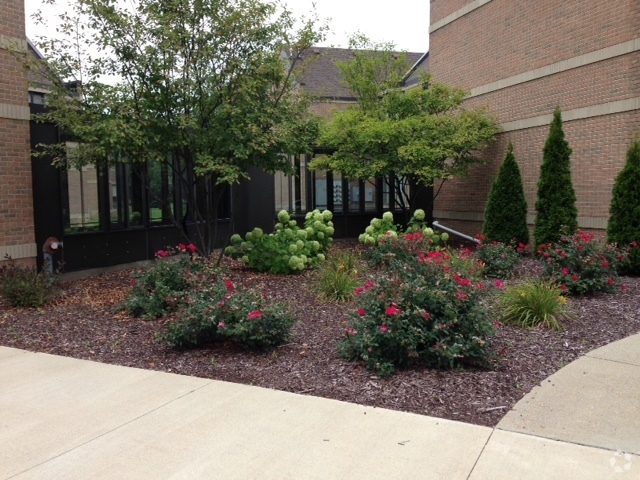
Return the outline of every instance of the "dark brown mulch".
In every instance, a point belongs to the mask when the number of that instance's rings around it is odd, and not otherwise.
[[[277,276],[252,272],[231,263],[231,275],[235,282],[262,289],[269,297],[289,301],[298,319],[291,342],[268,353],[248,353],[228,343],[220,343],[196,350],[180,351],[162,346],[154,341],[154,335],[162,328],[163,320],[145,321],[114,312],[114,307],[125,298],[130,288],[131,270],[63,284],[62,296],[43,309],[15,309],[0,301],[0,345],[109,363],[229,381],[479,424],[493,427],[512,406],[536,385],[563,366],[592,349],[640,332],[640,280],[636,278],[620,279],[627,292],[570,300],[576,318],[566,323],[565,331],[530,330],[501,326],[490,344],[498,359],[496,370],[464,370],[442,371],[420,368],[398,372],[390,378],[379,378],[360,364],[341,359],[335,346],[343,337],[349,311],[356,309],[356,304],[333,304],[319,301],[313,290],[314,272],[309,271],[293,276]],[[533,266],[525,264],[524,269],[531,270]]]

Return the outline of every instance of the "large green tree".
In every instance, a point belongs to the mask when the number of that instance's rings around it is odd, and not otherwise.
[[[335,150],[331,155],[318,158],[311,163],[312,168],[342,172],[346,178],[364,180],[379,177],[396,182],[396,192],[407,192],[401,186],[404,181],[414,186],[408,196],[401,198],[407,210],[411,210],[418,190],[421,186],[432,186],[436,180],[444,180],[468,174],[469,166],[478,161],[477,151],[491,141],[498,129],[496,121],[482,108],[463,109],[462,103],[467,95],[465,91],[432,82],[428,75],[424,76],[417,87],[409,89],[402,88],[404,76],[410,67],[404,54],[394,54],[392,44],[374,44],[360,36],[352,39],[350,47],[354,50],[354,59],[337,64],[346,85],[357,99],[357,105],[334,114],[332,121],[324,127],[320,140],[321,145]]]
[[[506,157],[492,186],[485,210],[485,222],[483,228],[483,233],[487,240],[508,243],[514,240],[528,245],[529,233],[526,222],[527,206],[520,170],[513,154],[513,145],[509,143]]]
[[[207,254],[213,246],[218,205],[226,186],[248,179],[247,168],[258,167],[268,172],[291,170],[287,154],[307,152],[317,136],[317,122],[308,111],[309,100],[297,90],[301,54],[322,37],[324,29],[314,18],[301,22],[275,4],[256,0],[136,0],[132,2],[113,0],[73,0],[71,13],[61,15],[58,38],[40,38],[37,43],[46,56],[46,64],[32,64],[52,85],[47,102],[52,109],[40,119],[53,122],[78,144],[70,158],[64,143],[45,148],[42,153],[63,164],[71,163],[104,165],[115,162],[159,162],[172,171],[188,206],[184,218],[174,218],[175,224]]]
[[[626,272],[636,275],[640,274],[640,247],[637,246],[640,241],[640,141],[634,141],[628,150],[626,164],[615,180],[610,207],[610,216],[607,229],[607,238],[608,242],[616,243],[621,247],[625,248],[631,244],[635,245],[630,251],[628,261],[623,267]]]
[[[541,244],[553,243],[557,242],[563,234],[573,234],[578,227],[577,219],[576,195],[572,184],[570,160],[572,150],[566,140],[562,125],[562,121],[560,108],[555,108],[549,134],[543,150],[543,158],[538,185],[534,231],[534,237],[536,250]]]

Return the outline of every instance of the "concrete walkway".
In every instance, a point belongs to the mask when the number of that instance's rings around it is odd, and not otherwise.
[[[640,479],[640,334],[595,351],[557,372],[518,403],[495,429],[463,423],[236,384],[104,364],[0,347],[0,479],[300,479],[537,479]]]

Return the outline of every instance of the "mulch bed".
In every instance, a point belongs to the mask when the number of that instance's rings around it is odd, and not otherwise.
[[[399,371],[390,378],[380,378],[360,364],[341,359],[335,345],[343,338],[349,311],[356,309],[356,303],[334,304],[320,301],[313,289],[315,272],[307,271],[299,275],[277,276],[250,271],[229,260],[230,276],[238,284],[258,288],[271,298],[287,301],[298,318],[291,342],[267,353],[246,352],[229,343],[217,343],[197,350],[180,351],[157,344],[153,338],[167,320],[145,321],[114,312],[118,303],[125,299],[131,286],[131,269],[63,284],[61,296],[42,309],[15,309],[0,301],[0,345],[108,363],[234,382],[432,416],[494,427],[509,409],[535,386],[563,366],[589,351],[640,331],[640,278],[621,278],[625,293],[570,299],[575,316],[560,333],[541,329],[527,330],[501,325],[490,343],[499,360],[494,370],[475,369],[444,371],[422,368]],[[355,248],[352,242],[338,242],[338,248]],[[526,263],[521,268],[529,272],[533,267]]]

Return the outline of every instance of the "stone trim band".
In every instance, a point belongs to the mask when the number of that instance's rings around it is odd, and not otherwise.
[[[469,98],[475,97],[537,79],[595,63],[613,58],[638,51],[640,51],[640,38],[632,40],[565,60],[549,65],[481,86],[473,88],[471,90]]]
[[[432,33],[437,30],[445,26],[463,16],[479,8],[493,0],[475,0],[457,11],[432,24],[430,27],[429,32]]]
[[[565,123],[570,121],[626,112],[636,110],[640,110],[640,97],[617,101],[575,109],[562,112],[562,118]],[[503,132],[513,131],[544,126],[548,126],[551,122],[553,118],[553,114],[548,114],[505,123],[501,125]]]
[[[477,212],[465,212],[441,210],[434,210],[433,214],[434,218],[438,220],[443,219],[478,222],[484,222],[484,214]],[[578,216],[578,222],[579,228],[586,229],[607,229],[608,218],[602,217],[594,217]],[[535,215],[527,214],[527,222],[529,225],[533,225],[535,220]]]
[[[37,247],[35,243],[30,244],[19,245],[9,246],[0,246],[0,262],[5,260],[5,255],[9,255],[12,259],[28,258],[32,258],[37,256]]]
[[[0,119],[21,120],[27,121],[30,120],[30,110],[28,106],[15,105],[13,104],[0,103]]]

